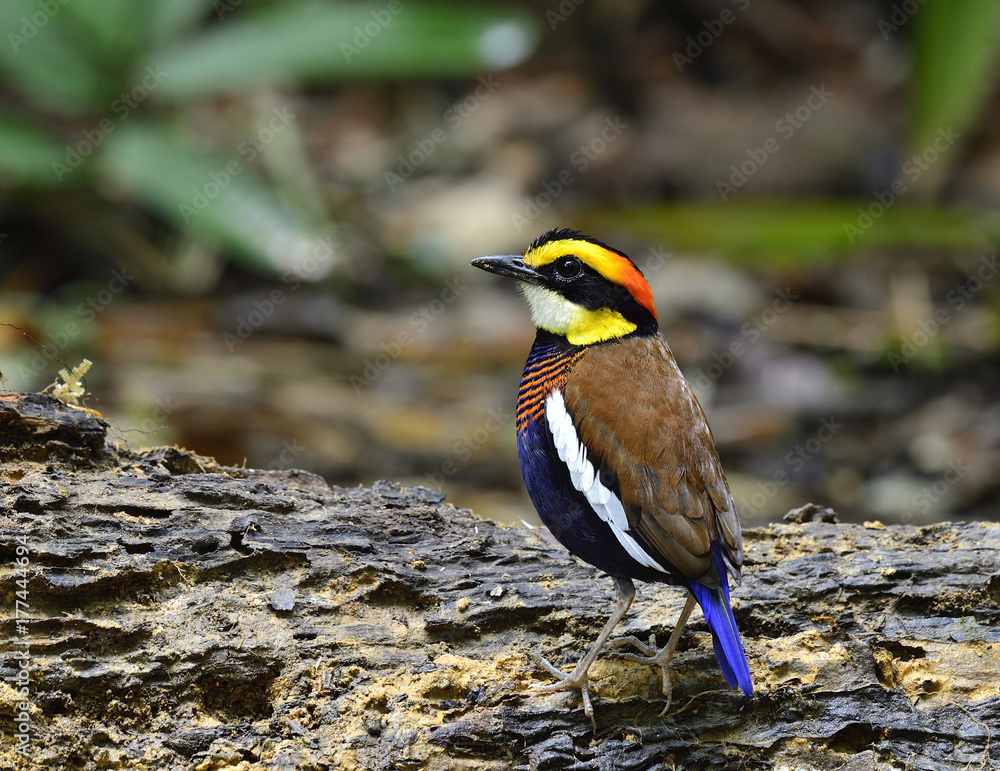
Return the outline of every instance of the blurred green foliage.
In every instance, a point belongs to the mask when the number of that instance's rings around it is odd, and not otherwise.
[[[328,210],[307,159],[288,86],[381,80],[465,76],[515,65],[533,53],[539,38],[538,19],[521,8],[442,2],[274,2],[243,0],[6,0],[0,4],[0,27],[9,32],[0,50],[0,72],[6,96],[0,107],[0,173],[5,200],[74,242],[118,262],[129,253],[162,288],[192,288],[182,266],[213,274],[211,257],[220,248],[254,269],[278,275],[291,270],[315,279],[336,268],[338,212]],[[761,260],[813,259],[878,246],[970,247],[997,233],[996,222],[986,215],[896,203],[881,214],[872,199],[849,202],[734,201],[721,205],[641,205],[618,211],[600,207],[580,217],[595,232],[616,228],[685,249],[702,249]],[[925,150],[944,127],[967,143],[995,85],[1000,54],[1000,0],[971,0],[959,3],[894,4],[879,25],[883,35],[910,35],[913,42],[910,143],[916,153]],[[959,153],[951,151],[913,186],[926,202],[937,195]]]
[[[589,231],[600,232],[615,229],[671,250],[699,252],[717,251],[736,262],[750,264],[765,264],[776,267],[795,267],[855,253],[860,250],[882,247],[906,247],[945,250],[967,250],[990,247],[986,231],[996,229],[996,224],[983,215],[966,211],[901,205],[881,210],[870,203],[787,200],[734,199],[723,203],[640,206],[621,210],[607,209],[589,211],[581,216]]]
[[[614,228],[679,250],[718,251],[738,261],[787,267],[854,253],[861,249],[882,247],[963,250],[987,248],[1000,242],[1000,219],[995,211],[972,211],[900,202],[890,191],[878,191],[885,194],[884,203],[876,198],[863,201],[730,200],[724,203],[640,206],[622,210],[596,210],[583,215],[592,231]],[[906,187],[926,200],[937,196],[960,152],[954,151],[967,143],[1000,76],[1000,0],[971,0],[967,2],[894,4],[878,26],[884,37],[903,32],[914,10],[913,69],[910,84],[911,99],[909,145],[916,157],[934,150],[937,137],[944,132],[957,135],[956,148],[934,154],[934,161],[920,167],[921,173],[907,182]]]
[[[925,3],[918,14],[914,48],[915,63],[911,86],[911,149],[918,154],[931,144],[939,130],[948,129],[960,134],[962,143],[968,143],[969,132],[996,86],[1000,56],[1000,0],[962,0],[962,2]],[[938,164],[920,181],[926,191],[933,192],[939,189],[957,155],[952,153],[944,163]]]
[[[146,274],[154,274],[162,286],[178,286],[175,264],[184,261],[182,251],[210,254],[218,244],[251,266],[271,272],[297,270],[308,258],[313,279],[334,268],[333,239],[336,216],[309,194],[319,188],[311,178],[291,103],[277,96],[281,88],[297,84],[393,77],[463,76],[513,65],[532,52],[539,34],[534,20],[519,10],[446,2],[411,4],[396,0],[350,3],[285,2],[267,4],[224,0],[6,0],[0,4],[0,28],[9,31],[0,51],[0,73],[9,94],[0,113],[0,167],[6,199],[75,241],[119,261],[122,251],[143,255]],[[212,100],[246,101],[244,125],[226,127],[227,138],[198,136],[199,114]],[[173,255],[151,242],[150,229],[135,226],[149,212],[178,234]],[[272,142],[292,173],[265,175],[254,161],[261,147]]]

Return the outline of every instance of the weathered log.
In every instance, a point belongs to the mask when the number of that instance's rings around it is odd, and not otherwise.
[[[607,651],[593,668],[596,734],[574,694],[532,692],[531,685],[550,681],[531,661],[536,652],[570,666],[603,624],[610,604],[611,582],[567,554],[543,532],[502,526],[446,504],[438,492],[383,483],[370,488],[333,488],[312,474],[228,468],[174,447],[132,452],[106,444],[102,419],[44,396],[0,396],[0,546],[6,557],[0,589],[5,636],[0,664],[1,765],[33,768],[538,769],[973,769],[1000,767],[1000,525],[983,523],[881,528],[809,520],[748,530],[746,575],[733,600],[758,690],[751,700],[725,688],[705,626],[696,613],[675,657],[673,705],[662,719],[658,672]],[[638,599],[621,632],[664,639],[684,601],[678,589],[640,584]]]

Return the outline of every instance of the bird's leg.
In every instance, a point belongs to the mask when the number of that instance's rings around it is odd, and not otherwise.
[[[637,662],[660,667],[662,679],[662,692],[667,700],[666,705],[660,714],[664,715],[670,707],[672,699],[672,687],[669,666],[689,616],[694,607],[696,602],[693,594],[689,594],[685,605],[666,645],[661,650],[656,648],[655,635],[651,635],[649,646],[632,636],[616,639],[611,643],[616,648],[626,645],[630,645],[640,650],[644,655],[638,655],[631,653],[624,654],[624,658]]]
[[[616,578],[617,602],[610,617],[587,654],[580,660],[573,672],[568,674],[560,670],[543,658],[539,657],[539,664],[560,680],[551,684],[534,686],[538,690],[548,691],[569,690],[580,690],[586,715],[593,721],[594,710],[589,695],[588,671],[615,628],[630,608],[635,596],[635,588],[631,580],[626,578]]]

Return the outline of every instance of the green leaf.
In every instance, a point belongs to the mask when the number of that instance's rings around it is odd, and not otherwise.
[[[649,242],[659,242],[667,250],[718,252],[737,261],[787,266],[826,260],[875,248],[971,249],[992,247],[987,232],[996,232],[986,213],[907,206],[901,203],[881,211],[871,200],[831,203],[749,199],[744,201],[704,204],[661,205],[589,212],[581,215],[582,224],[591,233],[625,232]]]
[[[17,184],[32,187],[46,187],[58,185],[59,180],[53,169],[53,161],[63,162],[66,150],[54,140],[44,135],[37,127],[22,123],[10,116],[0,115],[0,174],[7,183]]]
[[[320,223],[310,222],[306,216],[280,200],[264,180],[237,155],[230,158],[200,154],[169,136],[159,127],[145,126],[133,121],[108,138],[100,166],[103,174],[111,181],[151,207],[179,228],[224,244],[241,256],[252,266],[272,273],[292,270],[318,278],[330,267],[334,256],[328,239],[321,238]]]
[[[225,18],[231,10],[236,10],[238,0],[177,0],[156,0],[148,5],[151,33],[156,43],[165,44],[184,31],[194,27],[214,6],[216,18]]]
[[[178,98],[222,93],[303,79],[408,78],[457,75],[512,66],[530,55],[538,39],[538,28],[533,18],[514,10],[440,3],[412,4],[397,0],[328,5],[277,5],[258,14],[237,13],[197,37],[149,57],[146,63],[160,66],[170,74],[161,94]]]
[[[998,74],[997,63],[1000,56],[1000,0],[963,0],[959,2],[929,2],[923,6],[917,21],[915,70],[912,82],[912,151],[919,153],[932,146],[939,131],[951,129],[964,140],[995,86]],[[935,164],[925,183],[928,189],[935,189],[944,178],[947,169],[959,156],[953,150],[943,157],[944,162]]]
[[[56,1],[43,7],[29,0],[4,0],[0,5],[0,28],[6,31],[6,40],[0,47],[0,73],[32,103],[60,114],[73,114],[81,110],[99,109],[106,100],[106,85],[104,76],[91,55],[99,45],[83,31],[67,13],[64,5]]]
[[[146,3],[137,3],[132,0],[72,0],[66,4],[64,20],[70,25],[78,43],[85,45],[85,51],[95,60],[102,64],[109,78],[115,78],[119,67],[130,62],[139,50],[147,44],[150,13]]]

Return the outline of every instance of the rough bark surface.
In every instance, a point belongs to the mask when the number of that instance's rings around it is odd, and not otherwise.
[[[663,718],[658,673],[607,651],[593,668],[596,734],[574,694],[533,693],[531,686],[550,681],[531,661],[536,653],[568,666],[582,655],[611,608],[611,582],[564,552],[542,532],[501,526],[446,504],[437,492],[382,483],[370,488],[334,488],[311,474],[229,468],[175,447],[132,453],[106,444],[101,418],[44,396],[0,395],[0,546],[5,556],[0,592],[4,634],[0,649],[0,766],[54,769],[674,769],[989,769],[1000,765],[1000,526],[984,523],[880,528],[811,521],[748,530],[746,577],[733,598],[758,692],[752,700],[726,689],[713,656],[710,636],[697,613],[682,639],[673,675],[674,701]],[[640,584],[638,599],[620,631],[665,640],[684,601],[678,589]],[[30,739],[25,746],[14,735],[24,701],[30,704]],[[29,697],[16,691],[26,643],[30,658]],[[27,565],[16,565],[19,545],[27,549]]]

